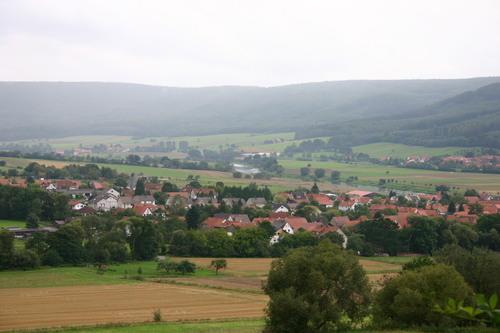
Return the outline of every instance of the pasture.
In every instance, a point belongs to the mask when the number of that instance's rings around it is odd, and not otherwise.
[[[438,156],[462,154],[468,151],[478,150],[473,148],[451,147],[433,147],[413,146],[401,144],[389,143],[381,142],[383,143],[376,143],[357,146],[352,148],[353,152],[367,154],[375,158],[383,158],[387,157],[398,158],[405,158],[409,156],[433,157]]]
[[[24,228],[25,228],[26,224],[26,222],[25,221],[11,220],[0,220],[0,229],[9,227]]]

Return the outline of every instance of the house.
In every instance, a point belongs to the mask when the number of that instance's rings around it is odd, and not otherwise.
[[[346,212],[350,210],[354,210],[358,204],[359,205],[361,204],[353,200],[342,200],[344,201],[340,201],[339,204],[338,209],[341,211]]]
[[[285,205],[281,204],[281,205],[274,206],[273,209],[274,213],[290,213],[290,209]]]
[[[50,191],[55,191],[57,188],[55,184],[51,183],[45,187],[45,190]]]
[[[375,192],[356,190],[352,190],[354,191],[347,192],[346,195],[350,197],[372,197],[377,194]]]
[[[218,204],[216,200],[211,197],[197,197],[197,199],[192,202],[193,205],[204,206],[210,206],[210,205],[214,206],[218,206]]]
[[[133,196],[120,196],[118,200],[118,208],[128,209],[133,207],[134,203]]]
[[[226,206],[231,207],[232,207],[237,204],[241,204],[241,206],[245,206],[246,202],[244,199],[240,198],[233,197],[229,197],[227,198],[223,198],[222,200]]]
[[[118,199],[120,197],[120,193],[116,190],[112,188],[107,191],[105,192],[108,194]]]
[[[91,207],[97,210],[106,211],[108,211],[115,208],[118,208],[118,199],[108,194],[101,194],[92,199],[90,203]]]
[[[73,211],[78,211],[85,207],[85,203],[84,205],[82,202],[75,200],[70,200],[68,203]]]
[[[155,210],[156,210],[156,206],[148,205],[137,205],[133,207],[133,210],[136,215],[144,217],[151,216],[152,216]]]
[[[162,186],[162,184],[160,183],[153,183],[147,182],[149,183],[145,183],[145,191],[150,194],[155,194],[153,193],[161,192]]]
[[[95,181],[93,181],[92,184],[92,188],[96,190],[101,191],[105,189],[106,188],[105,185],[99,182]]]
[[[308,197],[310,201],[314,201],[318,203],[318,204],[327,208],[329,208],[333,207],[333,201],[330,197],[325,194],[309,194]]]
[[[55,180],[54,184],[55,182],[56,189],[61,190],[77,190],[81,186],[81,182],[77,180],[74,180],[62,179],[60,180]]]
[[[96,210],[91,207],[87,206],[84,207],[78,211],[78,214],[84,216],[94,215],[96,214]]]
[[[335,216],[330,220],[330,224],[338,228],[342,228],[345,225],[349,224],[350,220],[349,217],[345,216]]]
[[[132,200],[134,205],[141,204],[155,204],[155,200],[153,196],[149,195],[136,195],[138,196],[134,196]]]
[[[245,206],[247,207],[258,208],[263,208],[267,203],[266,199],[262,197],[257,197],[253,198],[249,198],[246,202]]]
[[[247,223],[251,223],[250,219],[249,219],[248,215],[244,214],[238,214],[222,213],[218,213],[214,215],[214,217],[221,218],[225,220],[230,222]]]

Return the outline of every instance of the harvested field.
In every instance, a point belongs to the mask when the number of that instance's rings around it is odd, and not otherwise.
[[[215,278],[204,278],[182,277],[160,279],[160,281],[173,282],[182,284],[225,289],[230,289],[239,291],[262,292],[262,285],[265,280],[265,277],[242,277],[222,276]]]
[[[143,283],[132,285],[91,286],[76,287],[0,289],[0,296],[1,301],[0,310],[0,331],[19,329],[25,329],[66,326],[91,325],[109,323],[126,323],[152,321],[152,314],[155,309],[161,309],[164,320],[199,320],[208,319],[212,320],[236,318],[258,318],[263,316],[263,310],[267,301],[267,297],[263,295],[246,294],[203,288],[154,283]]]

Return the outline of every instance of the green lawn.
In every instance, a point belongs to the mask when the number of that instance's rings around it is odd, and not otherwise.
[[[76,267],[62,267],[52,268],[44,267],[36,270],[20,271],[0,271],[0,288],[24,288],[55,287],[85,285],[98,285],[121,284],[135,283],[139,281],[132,277],[137,276],[138,267],[142,268],[142,276],[145,278],[151,278],[165,276],[176,276],[156,270],[158,264],[154,261],[147,261],[145,262],[135,262],[108,266],[108,270],[103,274],[98,274],[96,269],[92,266]],[[195,276],[199,277],[210,276],[215,276],[215,272],[207,269],[197,269],[196,274],[187,276]],[[126,271],[128,272],[128,279],[124,279]]]
[[[466,151],[474,150],[474,148],[450,147],[434,147],[412,146],[402,144],[386,143],[375,143],[363,145],[353,147],[352,150],[357,153],[364,153],[376,158],[390,157],[399,158],[404,158],[410,156],[426,156],[430,157],[437,156],[449,155],[462,154]]]
[[[25,221],[9,220],[0,220],[0,228],[14,227],[23,228],[25,227],[26,223]]]

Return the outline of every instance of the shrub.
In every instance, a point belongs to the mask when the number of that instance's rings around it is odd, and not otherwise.
[[[153,321],[156,322],[161,322],[162,320],[162,314],[160,309],[158,309],[153,312]]]
[[[23,269],[32,269],[36,268],[40,266],[40,259],[38,255],[34,251],[30,250],[20,250],[22,251],[15,252],[14,255],[12,263],[12,267],[14,268]]]
[[[374,316],[376,322],[383,326],[407,326],[430,325],[445,325],[450,323],[449,319],[445,318],[433,311],[435,305],[442,305],[448,298],[461,299],[467,299],[471,296],[472,292],[470,288],[466,283],[461,275],[452,267],[441,264],[430,266],[424,266],[417,270],[406,270],[400,275],[392,279],[387,281],[376,297]]]
[[[430,257],[426,256],[419,256],[404,264],[403,266],[403,270],[416,270],[426,266],[430,266],[435,264],[434,260]]]
[[[50,250],[49,250],[43,255],[42,260],[43,265],[50,266],[54,267],[62,265],[64,261],[57,251],[56,251],[52,249]]]

